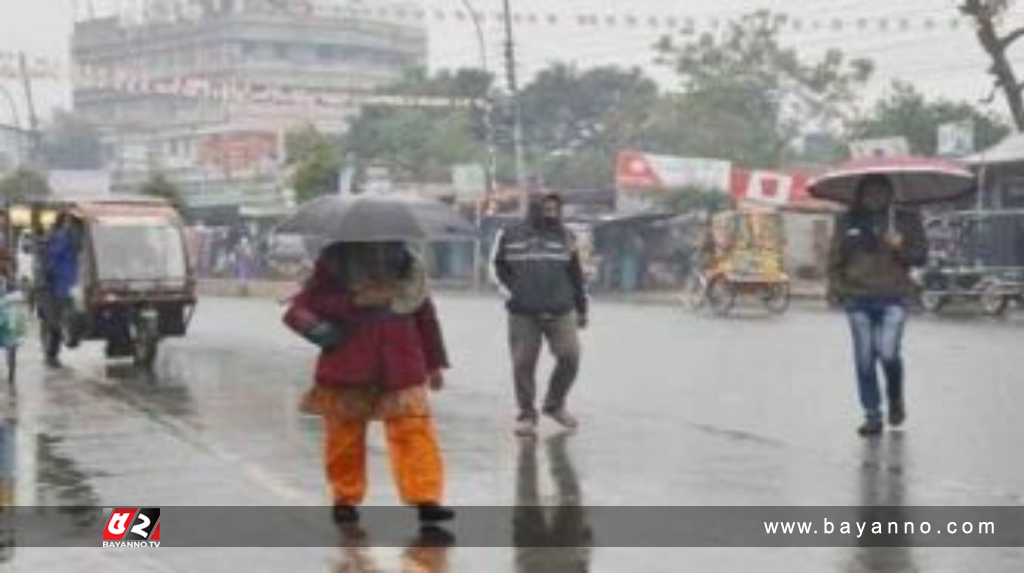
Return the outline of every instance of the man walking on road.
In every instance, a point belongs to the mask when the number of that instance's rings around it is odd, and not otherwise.
[[[557,362],[551,377],[542,409],[543,413],[567,428],[576,428],[579,422],[565,409],[566,400],[578,372],[580,357],[578,330],[587,327],[588,304],[581,263],[574,236],[562,223],[562,198],[556,194],[547,194],[538,202],[531,203],[529,216],[525,221],[502,231],[494,243],[492,262],[494,278],[506,297],[509,316],[509,341],[519,413],[515,433],[525,436],[535,434],[537,424],[535,371],[542,343],[546,340]]]
[[[849,212],[838,217],[834,233],[829,266],[829,296],[842,302],[847,312],[852,333],[859,397],[865,412],[865,423],[857,429],[863,437],[881,434],[883,427],[877,365],[881,364],[886,377],[889,423],[894,426],[902,424],[906,417],[903,383],[904,375],[901,346],[907,314],[906,301],[915,294],[916,288],[909,274],[911,267],[923,265],[927,259],[927,245],[920,214],[915,211],[892,208],[894,192],[891,181],[885,175],[866,176],[858,186],[854,205]]]

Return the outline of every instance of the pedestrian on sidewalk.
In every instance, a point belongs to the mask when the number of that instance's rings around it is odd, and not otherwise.
[[[44,351],[47,366],[58,369],[61,365],[59,357],[64,337],[64,324],[72,310],[72,292],[78,282],[80,242],[79,232],[70,213],[62,212],[56,218],[53,229],[45,241],[44,276],[45,295],[40,307],[45,326]],[[67,342],[71,346],[75,346],[75,342]]]
[[[579,329],[585,329],[588,323],[588,300],[585,289],[585,281],[575,238],[562,222],[563,199],[558,194],[548,194],[531,204],[527,219],[501,232],[495,244],[491,268],[495,279],[507,299],[509,342],[519,414],[517,418],[516,433],[525,436],[535,434],[537,424],[535,372],[542,343],[546,340],[557,362],[551,377],[542,409],[544,413],[566,428],[576,428],[579,422],[566,410],[566,400],[577,375],[580,359]]]
[[[334,504],[334,520],[341,524],[359,521],[357,506],[363,501],[366,490],[366,434],[369,421],[378,420],[384,422],[392,467],[401,498],[406,504],[418,506],[420,522],[428,523],[452,519],[454,511],[442,506],[443,465],[426,389],[440,390],[443,386],[442,370],[449,366],[439,322],[427,288],[424,266],[402,243],[390,243],[336,243],[324,250],[316,263],[314,274],[284,316],[287,325],[321,347],[313,388],[303,397],[302,410],[324,417],[325,435],[325,464]]]
[[[877,365],[881,364],[886,377],[889,423],[897,427],[905,421],[904,367],[901,346],[907,314],[907,301],[916,294],[916,286],[910,276],[910,268],[926,264],[927,246],[921,215],[915,210],[893,207],[894,190],[890,179],[883,175],[868,175],[859,181],[854,202],[849,212],[837,217],[829,261],[829,300],[841,302],[845,308],[851,329],[859,397],[865,413],[865,421],[858,429],[859,435],[868,436],[881,434],[883,427]]]

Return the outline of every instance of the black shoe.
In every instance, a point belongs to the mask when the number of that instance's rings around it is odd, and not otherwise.
[[[857,433],[861,436],[867,437],[880,435],[883,430],[883,423],[879,420],[868,420],[857,429]]]
[[[359,513],[356,507],[351,505],[343,505],[339,504],[333,506],[332,515],[333,521],[337,524],[353,524],[359,522]]]
[[[455,511],[451,508],[435,504],[423,504],[418,506],[418,514],[420,523],[428,523],[443,522],[452,520],[455,515]]]
[[[63,366],[59,359],[55,357],[48,357],[46,360],[46,366],[50,368],[57,369],[62,368]]]
[[[890,405],[888,417],[889,424],[893,426],[900,426],[906,419],[906,414],[905,407],[902,401],[897,402],[892,402]]]

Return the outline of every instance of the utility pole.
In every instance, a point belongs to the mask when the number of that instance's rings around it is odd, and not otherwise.
[[[491,200],[497,189],[497,154],[495,144],[493,117],[493,101],[490,89],[484,98],[483,117],[487,150],[486,187],[484,198],[476,198],[474,213],[476,226],[480,228],[483,218],[483,211],[484,203]],[[476,32],[481,68],[485,74],[489,74],[490,68],[488,64],[486,40],[482,24],[479,15],[474,8],[470,0],[460,0],[464,8],[468,11]],[[481,241],[478,237],[473,244],[473,291],[479,290],[481,283],[481,274],[484,268],[480,265],[483,258]]]
[[[527,171],[524,148],[524,142],[522,120],[522,112],[519,95],[517,79],[515,48],[515,43],[513,34],[512,17],[510,6],[510,0],[504,0],[504,18],[506,33],[506,45],[505,54],[507,79],[514,116],[514,130],[513,135],[517,184],[523,196],[520,208],[525,214],[528,202],[527,192],[528,184]]]
[[[19,66],[23,84],[27,109],[28,113],[29,127],[32,143],[29,153],[29,163],[34,164],[40,160],[40,141],[39,124],[34,102],[31,77],[26,56],[24,52],[19,53]]]

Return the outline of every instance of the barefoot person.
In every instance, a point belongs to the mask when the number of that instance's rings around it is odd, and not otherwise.
[[[516,427],[517,435],[534,434],[537,424],[535,371],[542,343],[546,340],[556,360],[542,409],[545,414],[566,428],[576,428],[578,422],[566,409],[567,397],[577,375],[580,359],[580,348],[577,330],[587,327],[588,304],[580,259],[573,234],[561,223],[562,198],[555,194],[549,194],[538,204],[531,206],[530,216],[526,221],[501,232],[496,240],[492,262],[495,279],[506,295],[509,318],[509,340],[514,374],[515,392],[519,410]]]
[[[313,389],[303,398],[303,410],[323,416],[325,429],[325,460],[327,477],[333,497],[335,522],[354,523],[359,517],[356,506],[362,502],[366,491],[366,434],[369,421],[380,420],[384,423],[392,468],[401,498],[408,504],[418,506],[420,521],[427,523],[452,519],[454,512],[441,505],[443,485],[442,460],[428,402],[428,387],[438,391],[443,385],[442,371],[448,364],[440,327],[427,289],[424,269],[402,243],[337,244],[327,247],[318,260],[312,279],[295,299],[284,319],[287,325],[321,347]]]
[[[916,288],[909,274],[911,267],[923,265],[927,257],[927,246],[920,214],[915,211],[898,209],[891,213],[894,193],[892,183],[885,175],[870,175],[861,179],[857,187],[855,200],[849,212],[837,218],[830,255],[829,272],[829,297],[843,303],[851,328],[859,395],[865,414],[865,421],[857,430],[864,437],[882,433],[883,424],[877,365],[881,364],[885,374],[889,424],[895,426],[902,424],[906,417],[904,386],[904,366],[901,354],[901,344],[907,313],[906,301],[914,295]]]

